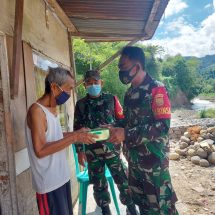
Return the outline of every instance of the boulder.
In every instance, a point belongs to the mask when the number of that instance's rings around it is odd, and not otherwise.
[[[208,154],[206,153],[208,152],[203,150],[205,149],[199,148],[196,152],[197,155],[202,158],[207,158]]]
[[[208,133],[206,132],[208,131],[203,129],[201,130],[200,131],[200,135]]]
[[[206,143],[210,145],[214,144],[214,140],[210,139],[207,139],[205,140],[201,142],[200,141],[200,146],[203,146],[201,145]]]
[[[191,145],[187,148],[190,149],[194,149],[195,151],[195,146],[193,145]]]
[[[184,135],[185,137],[190,138],[191,136],[189,132],[185,132]]]
[[[211,147],[212,152],[215,152],[215,145],[211,145],[210,147]]]
[[[210,166],[209,162],[205,159],[201,159],[199,162],[199,165],[202,167],[209,167]]]
[[[198,137],[197,141],[200,142],[204,140],[204,138],[200,137]]]
[[[186,156],[187,154],[187,149],[175,149],[175,152],[181,156]]]
[[[212,145],[214,141],[209,139],[208,139],[206,140],[205,140],[201,142],[200,143],[200,147],[203,149],[205,150],[203,151],[210,152],[208,153],[212,152],[210,145]]]
[[[181,142],[179,145],[180,149],[184,149],[188,147],[188,143],[184,142]]]
[[[189,144],[190,143],[190,139],[184,136],[181,136],[180,140],[182,141],[180,142],[185,142]]]
[[[195,156],[191,157],[191,162],[194,164],[199,165],[199,163],[201,159],[199,156]]]
[[[196,151],[193,149],[189,149],[187,152],[187,154],[191,157],[192,157],[196,155]]]
[[[178,160],[180,157],[178,153],[173,152],[169,154],[169,159],[172,160]]]
[[[195,150],[199,149],[200,147],[200,143],[199,142],[195,142],[194,145]]]
[[[207,133],[204,133],[200,135],[203,139],[207,139],[208,135],[207,137]]]
[[[208,157],[208,161],[212,164],[215,164],[215,152],[212,152]]]
[[[215,127],[209,127],[208,129],[207,127],[207,132],[211,133],[215,133]]]

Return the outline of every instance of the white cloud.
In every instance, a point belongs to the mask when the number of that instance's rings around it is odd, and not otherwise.
[[[215,10],[215,0],[213,0],[213,6]]]
[[[188,6],[185,2],[184,0],[170,0],[165,11],[165,17],[169,17],[183,11],[184,9],[188,7]],[[214,1],[215,3],[215,0]]]
[[[193,26],[187,23],[186,22],[183,18],[180,18],[168,24],[166,28],[167,32],[171,33],[173,32],[177,32],[178,36],[172,38],[168,37],[164,39],[159,40],[159,39],[146,42],[148,44],[154,44],[163,46],[167,54],[173,55],[180,54],[184,56],[192,56],[201,57],[206,55],[215,54],[215,35],[214,31],[215,21],[215,11],[213,14],[209,16],[201,23],[200,27],[196,28]]]
[[[213,7],[213,5],[212,4],[208,4],[204,6],[204,9],[207,9]]]

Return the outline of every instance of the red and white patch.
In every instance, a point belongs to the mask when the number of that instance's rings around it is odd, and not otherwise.
[[[165,87],[157,87],[153,89],[152,90],[152,110],[154,114],[156,120],[157,119],[170,119],[171,117],[171,107],[170,103]]]
[[[124,119],[123,109],[117,97],[118,96],[114,96],[115,110],[115,115],[117,119]]]

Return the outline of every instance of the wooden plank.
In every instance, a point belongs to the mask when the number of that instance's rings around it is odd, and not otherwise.
[[[6,42],[6,37],[0,33],[0,69],[2,81],[3,97],[4,119],[4,123],[6,139],[6,146],[7,150],[6,150],[8,161],[7,159],[8,165],[9,176],[10,184],[10,196],[11,206],[9,210],[11,210],[12,214],[18,214],[18,209],[16,191],[15,170],[14,151],[13,146],[14,148],[14,136],[13,132],[11,115],[10,102],[10,91],[9,74],[8,59],[7,55]]]
[[[22,38],[22,32],[23,20],[23,16],[24,0],[16,0],[15,13],[14,33],[13,55],[12,71],[11,84],[11,97],[13,98],[17,97],[18,94],[19,82],[20,62],[21,58]]]
[[[31,105],[31,104],[35,102],[37,98],[36,93],[36,86],[34,72],[33,54],[31,46],[25,42],[23,42],[23,49],[24,67],[25,78],[26,94],[26,104],[27,110]]]
[[[59,5],[56,0],[44,0],[51,8],[54,13],[58,16],[61,21],[67,28],[69,32],[78,32],[77,28],[74,25],[68,17],[63,10]]]
[[[15,144],[14,145],[14,151],[18,151],[26,147],[25,142],[25,134],[24,130],[26,113],[27,109],[26,108],[26,94],[24,77],[23,58],[23,50],[21,49],[20,69],[19,76],[19,86],[18,90],[17,95],[14,99],[11,100],[11,110],[12,118],[13,130],[16,135],[15,134],[14,140]],[[10,70],[12,66],[13,46],[13,38],[8,36],[7,36],[6,41],[7,39],[8,64]]]

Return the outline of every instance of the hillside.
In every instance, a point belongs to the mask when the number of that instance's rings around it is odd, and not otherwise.
[[[205,79],[214,78],[215,78],[215,55],[207,55],[207,56],[200,58],[188,56],[189,57],[185,57],[185,59],[195,58],[199,60],[200,64],[199,68],[199,72]]]

